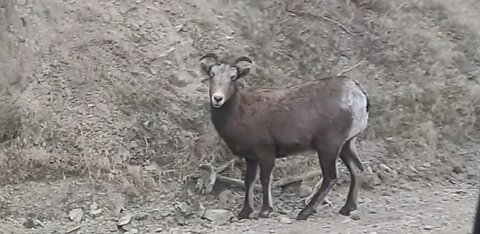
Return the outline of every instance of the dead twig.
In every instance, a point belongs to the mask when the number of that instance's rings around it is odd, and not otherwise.
[[[219,169],[214,168],[211,164],[205,164],[200,166],[200,169],[206,171],[210,173],[208,177],[209,179],[207,184],[206,182],[206,187],[205,192],[210,193],[215,183],[221,183],[228,186],[237,188],[244,189],[244,181],[238,179],[220,175],[219,173]],[[284,187],[294,183],[313,178],[314,177],[322,175],[322,170],[315,170],[298,176],[288,177],[277,182],[273,183],[272,188]],[[261,185],[255,184],[254,191],[262,191]],[[226,168],[229,164],[234,162],[229,161],[228,163],[221,166]]]
[[[349,30],[346,26],[341,23],[326,16],[323,16],[308,12],[300,11],[296,11],[291,9],[287,9],[287,12],[297,16],[305,16],[315,18],[319,18],[330,22],[335,24],[341,28],[347,33],[353,36],[355,36],[355,34]]]
[[[220,175],[217,175],[217,180],[218,182],[228,186],[231,187],[240,188],[238,189],[243,189],[245,188],[244,183],[244,181],[237,179]],[[254,184],[254,191],[262,191],[262,188],[260,184]],[[275,187],[275,185],[272,186]]]
[[[233,159],[220,166],[216,169],[217,173],[220,173],[226,170],[227,169],[229,168],[227,167],[232,167],[234,166],[236,161],[237,161],[237,159]]]
[[[318,170],[312,171],[298,176],[288,177],[284,179],[279,180],[277,183],[274,183],[274,188],[275,186],[280,187],[284,187],[297,182],[310,179],[317,176],[321,176],[322,174],[322,172],[319,168]]]
[[[213,189],[214,184],[216,183],[217,177],[217,173],[215,167],[214,167],[210,164],[203,164],[205,165],[201,165],[200,168],[201,169],[208,171],[210,173],[209,176],[209,180],[207,184],[206,185],[205,191],[206,193],[210,193]]]
[[[356,68],[363,63],[365,59],[362,59],[362,60],[358,62],[358,63],[353,66],[343,70],[339,73],[338,72],[337,76],[340,76]]]

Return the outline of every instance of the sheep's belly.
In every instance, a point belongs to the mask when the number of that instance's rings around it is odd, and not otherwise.
[[[279,158],[290,156],[290,155],[299,153],[307,151],[312,149],[311,145],[307,144],[295,143],[297,144],[292,144],[277,146],[276,149],[276,157]]]

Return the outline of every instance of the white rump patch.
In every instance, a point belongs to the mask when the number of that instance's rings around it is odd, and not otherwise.
[[[341,100],[341,105],[343,109],[348,110],[352,113],[353,120],[351,128],[348,134],[348,139],[352,138],[361,132],[367,127],[369,115],[366,109],[367,102],[367,98],[363,91],[359,88],[355,82],[350,82],[347,84],[345,84]]]

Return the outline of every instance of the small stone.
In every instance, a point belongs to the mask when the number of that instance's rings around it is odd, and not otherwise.
[[[117,222],[118,227],[119,226],[123,226],[126,225],[130,223],[133,217],[131,214],[128,214],[124,216],[119,218]]]
[[[433,228],[433,227],[429,225],[425,225],[427,226],[424,226],[424,230],[432,230]]]
[[[399,188],[405,191],[412,191],[415,190],[411,187],[407,185],[403,184],[399,186]]]
[[[36,228],[36,225],[33,219],[29,218],[28,218],[23,222],[23,226],[28,229],[31,229]]]
[[[129,231],[133,229],[134,227],[135,226],[131,223],[129,223],[127,224],[122,226],[118,226],[124,231]]]
[[[359,220],[360,220],[360,216],[357,214],[352,214],[351,217],[351,219],[356,221]]]
[[[234,199],[235,196],[231,190],[225,190],[223,191],[218,195],[219,199],[222,203],[231,203],[235,200]]]
[[[137,214],[135,217],[135,220],[140,220],[138,221],[146,220],[148,217],[148,213],[139,213],[141,214]]]
[[[303,184],[301,185],[300,185],[298,189],[298,193],[299,197],[303,198],[306,197],[307,197],[312,194],[313,190],[310,186],[308,186]]]
[[[75,209],[74,209],[69,212],[69,217],[71,221],[72,219],[72,221],[77,223],[81,221],[83,218],[84,213],[83,212],[82,208],[77,208]]]
[[[179,225],[182,225],[180,226],[186,225],[186,222],[184,217],[180,215],[178,215],[174,217],[175,222]]]
[[[190,212],[190,207],[185,202],[181,202],[177,204],[176,207],[180,212],[186,214]]]
[[[366,172],[369,174],[373,174],[373,171],[371,167],[370,166],[366,166]]]
[[[399,173],[395,170],[391,170],[390,174],[391,174],[394,179],[397,179],[399,177]]]
[[[154,232],[158,233],[163,231],[163,229],[161,227],[156,229],[155,230]]]
[[[185,24],[183,24],[175,26],[175,31],[178,32],[183,31]]]
[[[463,173],[463,169],[459,166],[454,166],[453,168],[453,172],[457,174],[459,174]]]
[[[428,168],[432,167],[431,166],[431,163],[426,162],[426,163],[423,164],[423,167]]]
[[[95,217],[99,216],[102,212],[102,209],[95,209],[97,210],[92,210],[90,211],[90,215]]]
[[[215,224],[221,225],[226,223],[234,217],[233,213],[231,211],[222,209],[209,209],[211,210],[206,210],[203,216],[203,218],[204,218],[210,221]]]
[[[98,204],[95,202],[93,202],[89,207],[91,211],[99,209],[98,208]]]
[[[378,177],[380,176],[375,176],[372,181],[373,186],[377,186],[382,184],[382,180]]]
[[[289,218],[285,216],[281,216],[279,219],[279,222],[283,224],[291,224],[292,222],[293,221]]]
[[[133,228],[128,231],[123,234],[137,234],[138,233],[138,229]]]
[[[389,173],[393,170],[384,164],[381,164],[379,165],[380,169],[381,169]]]
[[[82,226],[77,226],[71,229],[67,230],[66,234],[67,232],[67,234],[76,232],[81,229]]]

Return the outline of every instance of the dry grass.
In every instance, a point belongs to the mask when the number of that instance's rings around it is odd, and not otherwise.
[[[220,163],[232,157],[215,133],[209,121],[205,87],[200,82],[197,57],[207,51],[248,54],[255,59],[255,68],[245,82],[250,86],[281,86],[344,72],[362,82],[370,94],[372,103],[371,126],[360,145],[364,160],[385,162],[401,167],[416,163],[438,161],[456,163],[450,156],[452,149],[470,150],[465,142],[479,141],[480,90],[478,82],[480,59],[478,33],[456,22],[447,8],[432,1],[378,1],[356,1],[357,5],[325,1],[310,3],[294,1],[288,7],[293,10],[317,16],[293,15],[285,10],[285,4],[273,1],[239,3],[215,1],[199,10],[186,3],[169,2],[160,7],[145,2],[135,7],[94,2],[65,4],[49,1],[42,5],[34,3],[27,7],[15,0],[16,6],[8,6],[10,14],[0,11],[0,22],[9,22],[19,34],[0,30],[0,50],[9,52],[0,56],[0,71],[8,71],[1,74],[2,96],[13,104],[0,107],[0,145],[0,184],[29,180],[56,179],[66,176],[89,176],[93,180],[115,180],[126,193],[136,196],[146,187],[157,188],[170,177],[179,179],[193,172],[203,162]],[[316,157],[298,157],[294,162],[279,159],[277,174],[295,174],[301,168],[318,166]],[[50,7],[49,16],[34,18],[27,16],[30,11],[44,12],[44,7]],[[215,4],[230,4],[226,11],[216,12]],[[11,62],[17,50],[25,52],[17,62]],[[56,20],[66,17],[69,27],[60,26]],[[30,43],[10,45],[23,37]],[[13,77],[21,77],[21,82],[7,81]],[[35,30],[51,37],[38,37]],[[221,22],[210,12],[223,16]],[[30,25],[25,28],[20,17]],[[26,80],[32,80],[26,88]]]

